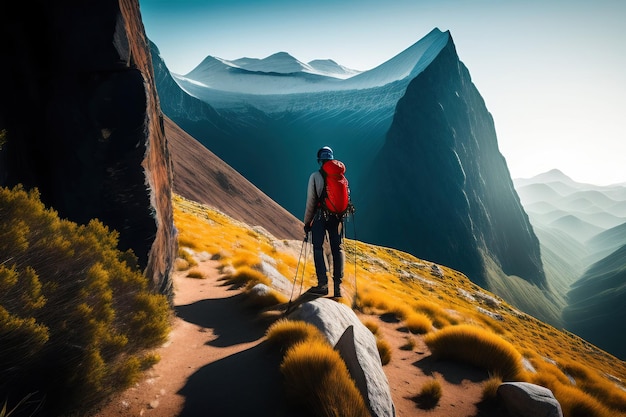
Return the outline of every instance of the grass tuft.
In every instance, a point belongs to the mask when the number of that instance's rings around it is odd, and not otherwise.
[[[561,406],[564,416],[573,417],[616,417],[615,412],[602,403],[597,399],[590,395],[573,386],[558,384],[553,391],[554,394]]]
[[[200,279],[204,279],[207,277],[198,269],[196,268],[189,270],[186,276],[189,278]]]
[[[497,376],[492,376],[482,384],[482,396],[481,400],[484,401],[490,401],[488,402],[496,401],[497,397],[497,391],[499,387],[503,382],[501,378]]]
[[[255,285],[260,283],[269,286],[271,285],[271,280],[261,272],[247,265],[243,265],[236,269],[233,274],[228,276],[224,277],[225,282],[229,285],[233,285],[234,287],[239,288],[246,286],[251,287]]]
[[[299,343],[291,347],[286,353],[280,368],[285,378],[285,384],[288,396],[293,402],[310,411],[312,415],[327,417],[341,417],[345,416],[366,417],[370,416],[364,399],[351,378],[346,366],[339,354],[326,342],[317,340],[304,343]]]
[[[364,326],[375,336],[377,336],[379,334],[380,328],[378,324],[372,320],[366,320],[364,321],[363,322]]]
[[[280,319],[270,326],[266,332],[266,337],[269,343],[280,346],[285,350],[289,349],[296,344],[308,341],[325,341],[326,339],[319,329],[312,324],[302,321],[295,321],[284,318]]]
[[[439,381],[435,379],[432,379],[428,381],[421,387],[420,392],[415,398],[416,402],[421,409],[433,409],[439,402],[442,396],[443,391],[441,385]]]
[[[492,332],[470,325],[458,325],[445,328],[437,332],[426,335],[424,341],[435,357],[453,359],[483,368],[505,380],[519,380],[524,374],[522,366],[522,356],[513,345]]]
[[[404,319],[404,324],[407,330],[415,334],[424,334],[430,332],[433,326],[433,323],[430,318],[426,315],[421,313],[411,313]]]
[[[377,347],[381,361],[382,365],[387,365],[391,361],[392,353],[392,349],[390,343],[385,340],[381,338],[377,338],[376,341]]]

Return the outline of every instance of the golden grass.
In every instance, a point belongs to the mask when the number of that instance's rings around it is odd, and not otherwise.
[[[270,326],[266,332],[266,337],[269,343],[279,346],[283,349],[286,350],[299,343],[307,341],[326,340],[323,334],[312,324],[302,321],[295,321],[284,318],[280,319]]]
[[[377,349],[383,366],[388,364],[391,360],[392,354],[392,349],[390,343],[384,339],[378,337],[376,340]]]
[[[404,319],[404,324],[408,331],[415,334],[423,334],[427,333],[431,330],[433,326],[433,322],[427,315],[420,313],[411,313]]]
[[[288,302],[288,297],[270,287],[266,287],[263,291],[254,291],[254,286],[252,287],[247,287],[245,292],[247,296],[246,300],[246,304],[251,307],[258,307],[263,308],[280,304]]]
[[[186,262],[188,266],[185,269],[192,267],[197,266],[197,262],[194,258],[188,251],[183,249],[179,249],[178,253],[178,257]]]
[[[206,277],[202,272],[201,270],[197,269],[192,269],[188,271],[186,277],[190,278],[199,279],[205,279]]]
[[[427,409],[431,409],[435,407],[439,402],[442,396],[443,392],[442,386],[438,380],[434,379],[430,379],[421,386],[420,392],[416,398],[416,402],[420,405],[420,408]]]
[[[524,373],[522,366],[522,357],[512,344],[490,331],[470,325],[449,326],[437,332],[427,334],[424,340],[434,356],[439,358],[454,359],[483,368],[507,381],[522,380]]]
[[[285,384],[288,396],[295,403],[311,411],[312,415],[328,417],[343,417],[347,416],[360,417],[366,417],[370,416],[364,399],[351,378],[346,366],[339,354],[327,342],[317,341],[311,341],[304,343],[299,343],[291,347],[286,353],[280,368],[285,378]]]
[[[578,392],[603,398],[616,415],[623,410],[621,406],[624,393],[608,375],[626,385],[626,364],[573,334],[553,327],[519,311],[505,302],[483,304],[459,296],[459,289],[471,294],[480,293],[490,295],[490,293],[474,284],[464,274],[441,265],[444,274],[443,278],[432,276],[430,262],[420,260],[412,255],[391,249],[346,239],[346,273],[343,284],[349,294],[358,280],[358,293],[354,302],[362,313],[373,315],[392,314],[405,321],[413,316],[403,306],[409,306],[415,313],[427,316],[438,333],[451,328],[472,324],[484,334],[489,334],[500,342],[505,341],[514,349],[503,349],[515,356],[515,351],[520,352],[532,363],[537,373],[523,372],[519,379],[533,382],[553,390],[558,400],[558,387],[569,385],[568,379],[561,367],[552,365],[542,358],[558,358],[561,364],[569,362],[586,365],[594,374],[582,373],[577,377]],[[233,260],[244,259],[253,264],[263,253],[276,260],[277,269],[290,280],[294,277],[298,254],[277,251],[278,246],[265,236],[251,232],[249,227],[205,206],[174,196],[174,215],[180,238],[179,245],[214,254],[220,254],[225,265],[224,272],[234,275]],[[305,285],[314,283],[313,262],[309,262],[304,269]],[[477,310],[479,306],[501,317],[501,321],[497,321]],[[516,365],[512,369],[493,373],[519,373]],[[434,333],[427,333],[425,338],[434,337]],[[406,350],[413,344],[407,340]],[[485,364],[487,370],[493,367],[489,364]]]
[[[414,311],[427,315],[431,320],[433,325],[437,328],[442,328],[451,325],[458,324],[459,320],[454,317],[450,314],[439,304],[425,300],[420,300],[413,303],[412,307]]]
[[[226,276],[222,278],[228,285],[232,285],[238,288],[246,286],[251,287],[255,285],[260,283],[269,286],[271,285],[271,280],[261,272],[249,266],[245,265],[236,269],[232,275]]]
[[[576,382],[577,387],[596,398],[603,404],[617,410],[626,410],[626,392],[622,391],[616,391],[614,383],[603,378],[594,370],[582,364],[570,361],[559,362],[559,366],[563,369],[563,372],[573,377]]]
[[[375,322],[372,320],[365,320],[364,319],[363,324],[374,336],[378,335],[380,330],[380,326]]]
[[[176,258],[174,265],[175,270],[178,271],[184,271],[189,269],[190,267],[190,265],[186,260],[179,257],[180,258]]]
[[[481,401],[494,401],[497,397],[497,391],[499,387],[503,382],[501,378],[497,376],[492,376],[482,384],[482,396]]]
[[[603,404],[597,399],[573,386],[559,384],[552,389],[554,395],[560,404],[563,412],[563,416],[576,417],[618,417],[616,413],[608,407]]]

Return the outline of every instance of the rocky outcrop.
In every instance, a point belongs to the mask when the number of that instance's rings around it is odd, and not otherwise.
[[[321,331],[340,354],[347,366],[350,373],[367,404],[373,417],[390,417],[395,416],[395,407],[392,400],[389,384],[386,375],[383,370],[374,335],[361,323],[356,315],[351,309],[344,305],[328,299],[320,298],[313,301],[305,303],[290,315],[291,319],[304,321],[313,324]]]
[[[95,217],[119,233],[119,245],[122,250],[132,249],[156,291],[171,295],[170,271],[176,254],[171,203],[171,162],[161,120],[158,98],[153,78],[152,63],[137,0],[100,0],[86,3],[37,1],[31,2],[3,2],[0,11],[0,51],[3,57],[0,74],[0,129],[6,130],[6,141],[0,150],[0,184],[6,186],[21,184],[28,189],[37,187],[45,204],[57,210],[60,216],[82,224]]]
[[[508,382],[500,385],[497,391],[497,396],[511,416],[520,417],[563,417],[561,407],[551,391],[544,387],[529,383],[519,382]]]

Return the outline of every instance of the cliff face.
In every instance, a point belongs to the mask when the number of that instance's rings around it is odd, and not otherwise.
[[[120,233],[120,248],[133,250],[156,290],[171,294],[169,276],[176,253],[173,231],[171,199],[171,163],[164,134],[148,45],[136,0],[100,0],[86,3],[37,1],[24,3],[3,3],[0,12],[0,38],[3,63],[0,67],[0,129],[6,130],[6,142],[0,151],[0,185],[11,186],[21,183],[27,189],[38,187],[44,203],[58,211],[60,216],[82,224],[95,217]]]
[[[485,256],[495,261],[507,275],[517,275],[543,288],[546,284],[540,257],[539,244],[515,191],[503,156],[499,153],[493,121],[466,68],[460,61],[451,38],[447,45],[424,71],[411,81],[404,96],[399,101],[384,145],[370,169],[373,181],[360,217],[377,226],[367,228],[364,238],[407,251],[462,271],[474,281],[483,285],[486,272]]]

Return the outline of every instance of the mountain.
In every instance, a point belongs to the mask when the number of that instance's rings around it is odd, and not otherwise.
[[[167,116],[297,218],[303,215],[307,180],[310,173],[318,168],[315,159],[316,149],[328,144],[346,165],[356,212],[352,226],[354,235],[373,243],[387,245],[452,267],[468,274],[473,281],[502,291],[536,315],[555,323],[559,321],[551,307],[550,292],[541,263],[539,245],[513,186],[505,160],[499,152],[492,119],[466,68],[460,61],[449,33],[434,29],[409,48],[377,67],[347,78],[325,75],[316,64],[305,64],[286,53],[279,53],[261,60],[246,58],[229,61],[209,56],[187,75],[158,75],[157,80],[167,81],[167,87],[159,88],[160,100]],[[182,94],[171,85],[172,78],[185,93],[210,107],[210,119],[188,117],[180,105]],[[155,70],[165,71],[156,50],[153,54]],[[516,297],[516,292],[531,291],[535,295]]]
[[[626,244],[608,256],[592,265],[579,280],[575,282],[568,294],[569,305],[562,311],[566,328],[623,360],[626,359],[626,336],[623,331],[623,324],[626,319],[626,259]]]
[[[626,355],[623,347],[626,343],[626,336],[615,328],[615,323],[624,319],[623,305],[626,301],[626,292],[623,285],[626,268],[626,188],[623,184],[604,186],[578,183],[556,169],[528,179],[518,179],[514,180],[519,195],[541,244],[542,259],[548,281],[555,292],[555,299],[562,311],[563,326],[622,358]]]
[[[424,70],[410,81],[402,98],[398,101],[393,120],[381,150],[369,171],[377,169],[364,211],[371,222],[386,226],[370,230],[365,237],[383,244],[398,247],[456,268],[469,275],[471,279],[483,285],[493,278],[485,260],[489,258],[507,275],[519,276],[539,287],[546,287],[537,240],[516,194],[505,160],[499,152],[493,121],[465,66],[459,60],[451,39]]]
[[[515,179],[514,183],[518,194],[535,230],[543,230],[544,235],[559,231],[585,247],[586,267],[626,243],[626,236],[623,232],[626,222],[626,186],[620,185],[600,186],[575,182],[559,170],[552,170],[528,179]],[[557,253],[559,248],[553,248]]]
[[[626,221],[625,223],[597,234],[586,242],[590,252],[599,259],[592,259],[592,263],[610,254],[626,243]]]

